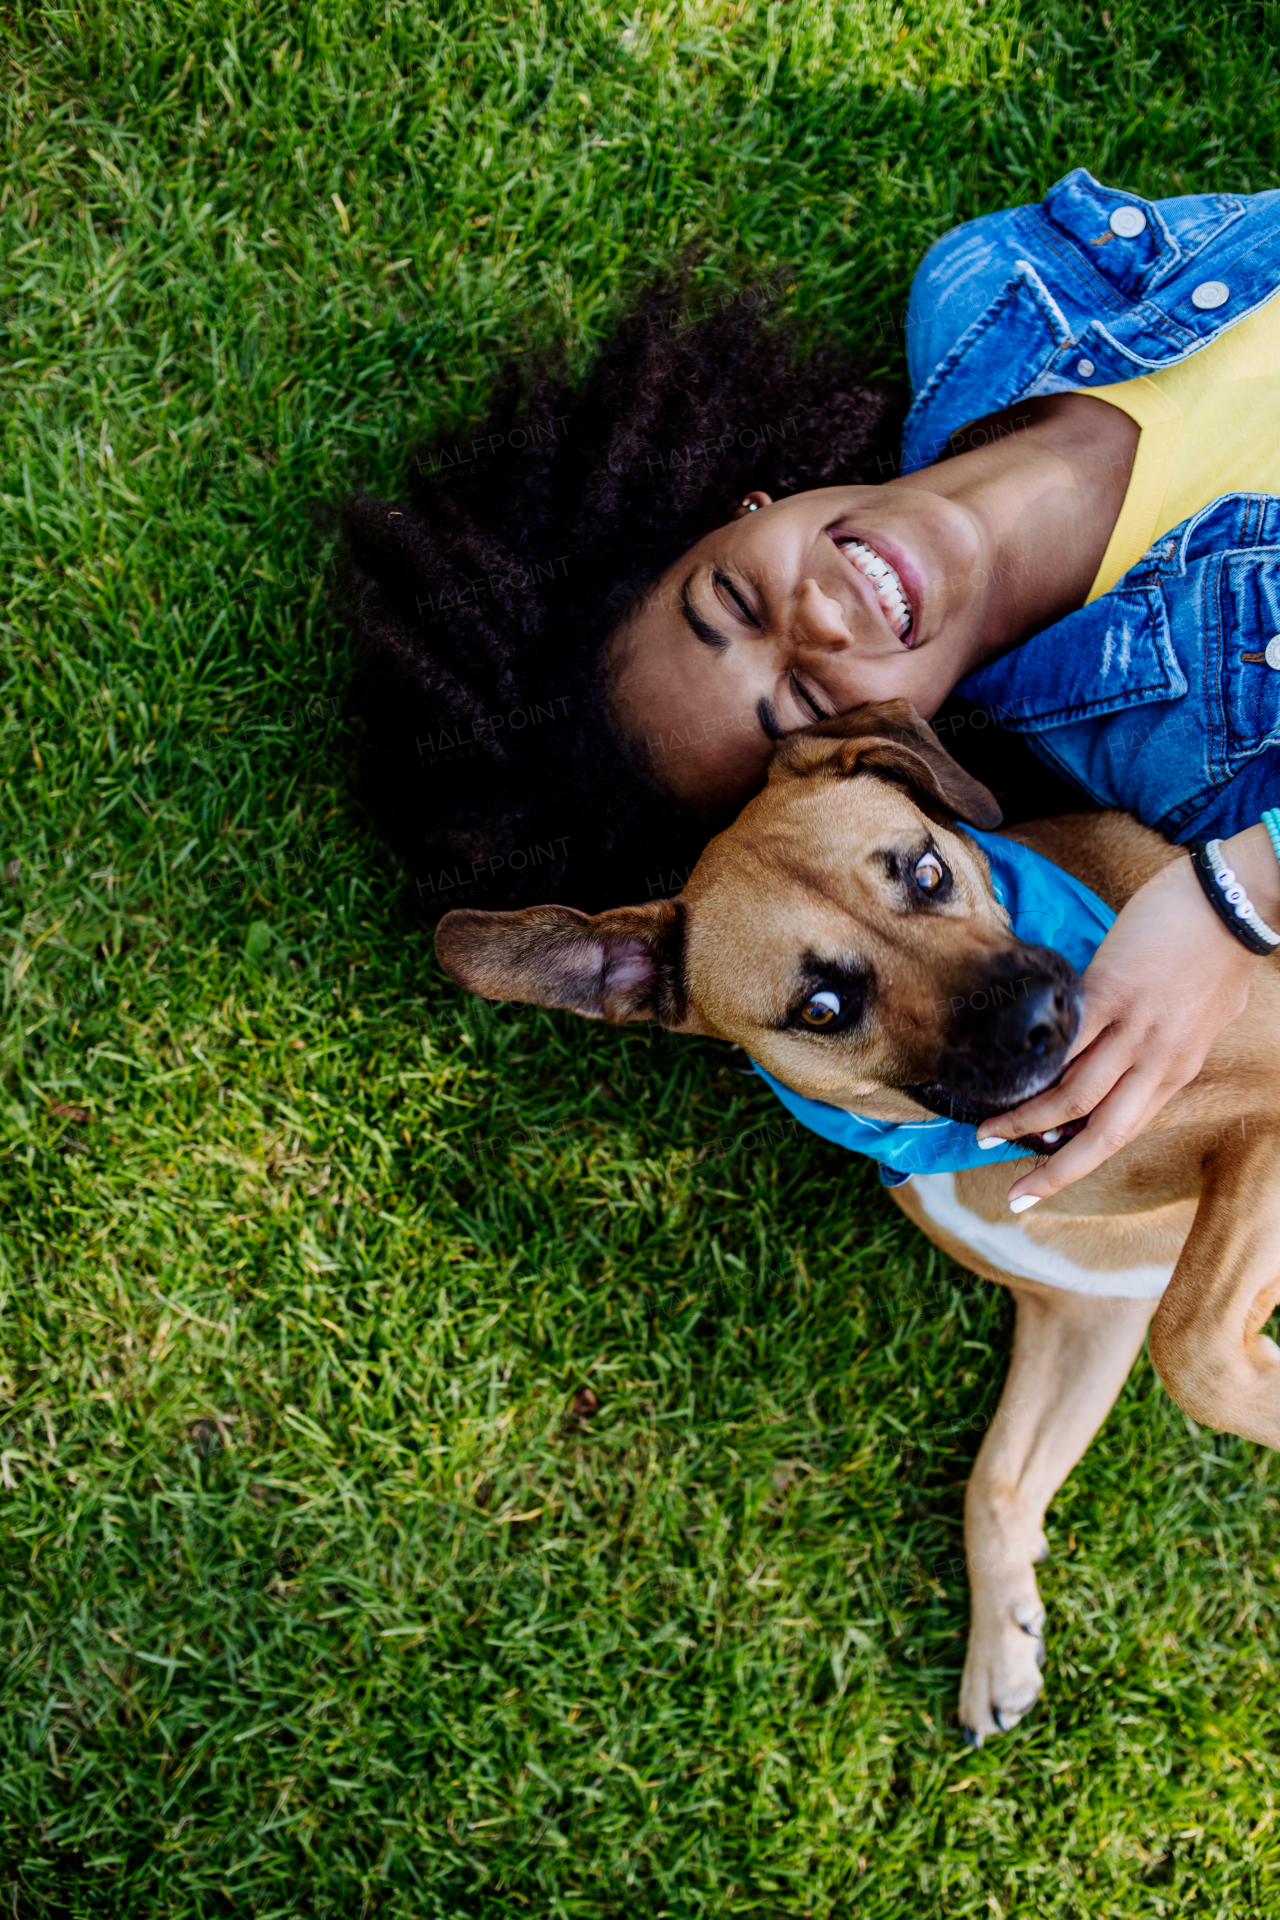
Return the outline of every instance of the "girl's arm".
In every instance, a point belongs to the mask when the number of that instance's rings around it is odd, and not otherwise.
[[[1048,1130],[1088,1115],[1088,1125],[1053,1157],[1013,1184],[1009,1194],[1010,1208],[1017,1213],[1077,1181],[1135,1138],[1176,1092],[1196,1077],[1219,1030],[1244,1010],[1256,966],[1280,966],[1280,958],[1258,959],[1226,928],[1206,898],[1188,858],[1174,861],[1141,887],[1121,911],[1084,976],[1085,1008],[1073,1060],[1056,1088],[981,1126],[980,1140],[1005,1140]],[[1265,827],[1257,824],[1222,841],[1224,853],[1263,920],[1280,933],[1280,866]]]

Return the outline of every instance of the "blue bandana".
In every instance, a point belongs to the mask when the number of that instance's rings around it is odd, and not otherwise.
[[[1116,916],[1092,891],[1043,856],[1014,842],[965,826],[963,830],[981,847],[989,863],[996,898],[1008,911],[1015,936],[1029,943],[1053,948],[1083,974]],[[915,1123],[880,1122],[799,1095],[753,1063],[784,1105],[803,1125],[833,1143],[877,1160],[884,1184],[895,1185],[916,1173],[953,1172],[998,1161],[1026,1158],[1026,1150],[1011,1144],[1001,1149],[979,1149],[975,1126],[938,1117]]]

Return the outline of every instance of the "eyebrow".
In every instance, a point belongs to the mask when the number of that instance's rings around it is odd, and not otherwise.
[[[698,639],[705,644],[718,648],[725,648],[730,644],[728,638],[699,615],[694,607],[690,590],[694,575],[691,571],[681,587],[681,609],[684,620]]]

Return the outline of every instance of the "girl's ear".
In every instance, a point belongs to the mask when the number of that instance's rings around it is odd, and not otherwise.
[[[448,975],[461,985],[489,999],[508,999],[576,1011],[583,1016],[618,1023],[646,1020],[689,1033],[702,1031],[689,1009],[683,974],[685,908],[679,899],[614,909],[591,917],[567,906],[545,905],[505,913],[461,909],[446,913],[436,929],[436,951]]]
[[[731,518],[735,521],[745,517],[748,513],[773,504],[772,496],[764,491],[759,489],[750,491],[735,508]]]

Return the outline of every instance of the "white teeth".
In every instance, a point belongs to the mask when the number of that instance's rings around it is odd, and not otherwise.
[[[890,626],[899,638],[905,640],[910,633],[912,625],[911,609],[900,577],[892,566],[864,542],[856,539],[844,539],[837,543],[853,565],[873,587]]]

